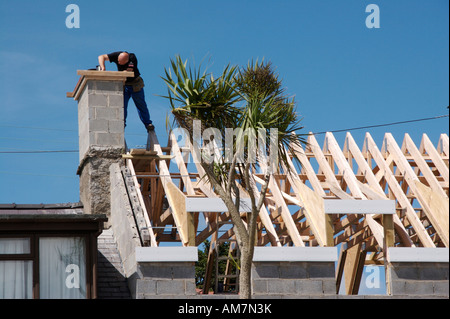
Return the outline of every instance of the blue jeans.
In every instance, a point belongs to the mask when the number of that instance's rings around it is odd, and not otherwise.
[[[147,127],[147,125],[152,124],[152,121],[150,120],[150,116],[147,105],[145,99],[144,88],[137,92],[133,92],[133,87],[126,85],[124,88],[124,121],[126,126],[127,113],[128,103],[131,97],[132,98],[138,111],[139,117],[143,124]]]

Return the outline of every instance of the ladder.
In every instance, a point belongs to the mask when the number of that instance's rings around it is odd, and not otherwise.
[[[238,293],[239,289],[239,270],[240,252],[235,237],[221,239],[218,235],[215,245],[215,268],[216,272],[215,277],[215,293]],[[220,226],[227,225],[233,225],[231,221],[221,221],[217,217],[217,233],[219,230]],[[225,255],[221,251],[220,247],[227,244],[228,248]],[[226,266],[223,272],[221,270],[221,261],[226,261]],[[220,282],[222,278],[223,282]]]

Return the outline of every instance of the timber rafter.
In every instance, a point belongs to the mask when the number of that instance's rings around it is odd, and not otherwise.
[[[390,133],[385,134],[382,146],[378,147],[368,132],[365,137],[363,146],[359,148],[351,134],[347,133],[342,149],[331,132],[327,133],[322,148],[313,135],[309,135],[306,148],[296,147],[294,151],[301,164],[288,163],[293,174],[286,174],[287,168],[271,178],[265,202],[259,214],[258,222],[258,245],[327,246],[326,220],[324,210],[324,199],[358,200],[395,200],[396,213],[393,217],[394,231],[394,245],[401,247],[449,247],[449,137],[442,133],[436,148],[425,133],[417,146],[407,133],[402,144],[398,144]],[[192,159],[196,154],[188,147],[179,145],[171,134],[167,147],[161,147],[155,133],[150,132],[147,151],[134,150],[124,156],[127,166],[131,168],[142,194],[140,200],[146,208],[148,227],[155,236],[152,245],[157,245],[166,241],[177,241],[184,246],[198,246],[208,238],[232,239],[235,234],[227,221],[231,218],[227,212],[208,212],[186,213],[185,200],[190,197],[209,198],[218,197],[204,177],[205,173],[199,164],[192,163]],[[355,260],[365,259],[367,264],[383,264],[384,219],[378,214],[359,215],[355,214],[341,214],[332,217],[333,229],[333,243],[352,250],[347,254]],[[253,176],[258,186],[263,183],[263,175],[255,173]],[[245,224],[247,213],[241,212],[242,217]],[[241,198],[249,196],[242,192]],[[354,268],[362,269],[360,263]],[[356,287],[351,287],[350,294]]]

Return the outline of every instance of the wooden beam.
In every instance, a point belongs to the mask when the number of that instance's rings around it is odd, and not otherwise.
[[[195,246],[195,242],[191,242],[192,236],[189,236],[189,232],[192,231],[192,223],[188,221],[188,215],[185,208],[185,199],[186,197],[171,180],[169,169],[165,161],[160,161],[159,164],[160,181],[164,190],[172,212],[181,240],[184,246]],[[149,140],[153,151],[156,151],[159,156],[162,156],[162,150],[154,131],[149,133]]]
[[[263,204],[259,213],[259,217],[266,230],[270,242],[271,242],[272,246],[277,246],[281,247],[281,243],[269,215],[267,208]],[[255,184],[253,183],[252,182],[253,191],[255,195],[255,198],[256,202],[259,202],[260,196],[259,191]],[[240,197],[249,197],[249,195],[244,189]],[[260,183],[263,183],[264,181],[260,179]],[[252,176],[254,177],[256,181],[257,176]]]
[[[304,184],[300,179],[292,162],[288,156],[288,161],[289,169],[283,168],[286,172],[288,180],[295,193],[301,200],[305,209],[305,214],[312,231],[320,246],[327,246],[326,222],[325,218],[323,198]]]
[[[381,152],[377,147],[370,134],[366,132],[364,147],[371,155],[383,173],[383,176],[386,180],[390,189],[401,206],[405,211],[407,217],[417,234],[424,247],[435,247],[435,245],[429,236],[425,228],[417,216],[414,209],[402,189],[388,165],[390,156],[385,160]]]
[[[157,155],[157,152],[153,151],[148,151],[145,149],[130,149],[130,152],[128,152],[132,155]]]
[[[384,246],[385,250],[390,247],[394,247],[395,243],[395,239],[394,224],[393,215],[391,215],[385,214],[387,215],[383,215],[382,220],[383,220],[384,236]]]
[[[311,184],[312,187],[317,194],[322,197],[326,196],[326,195],[321,185],[317,175],[314,171],[314,170],[310,162],[307,157],[303,148],[296,144],[294,144],[290,146],[292,146],[294,154],[296,155],[300,162],[302,166],[302,168],[306,173],[306,175]]]
[[[294,222],[287,206],[279,188],[273,177],[271,177],[269,183],[269,189],[272,193],[275,198],[276,203],[279,208],[280,206],[282,217],[292,241],[294,245],[300,247],[304,247],[305,245],[302,239]]]
[[[150,236],[151,242],[151,246],[156,248],[157,244],[157,243],[155,235],[153,231],[152,226],[146,206],[142,192],[142,187],[137,193],[138,199],[143,211],[143,213],[145,220]],[[126,162],[127,166],[130,171],[131,175],[134,185],[138,188],[139,183],[138,183],[132,160],[128,159]]]
[[[323,172],[326,177],[326,180],[330,187],[330,189],[334,194],[340,198],[345,199],[352,197],[339,187],[339,183],[334,172],[331,168],[328,161],[317,142],[317,141],[313,135],[309,135],[308,140],[308,145],[311,149],[318,163],[320,168]]]
[[[440,137],[438,145],[438,152],[442,154],[447,157],[447,161],[449,157],[449,136],[446,134],[441,134]]]
[[[334,229],[333,216],[328,214],[326,215],[325,216],[325,221],[326,241],[326,246],[330,247],[334,247]]]
[[[449,247],[449,227],[448,218],[449,202],[448,197],[443,197],[441,194],[434,191],[429,187],[421,183],[411,167],[403,155],[399,147],[390,133],[386,133],[383,146],[390,154],[394,156],[394,160],[401,171],[412,192],[416,195],[418,200],[432,224],[443,241],[446,247]],[[432,205],[437,202],[441,205]]]
[[[181,153],[181,151],[178,145],[176,138],[172,132],[170,135],[173,155],[177,164],[177,166],[180,172],[181,176],[182,179],[186,188],[187,194],[191,196],[195,195],[195,191],[187,169]]]
[[[358,198],[365,200],[367,200],[367,198],[363,193],[359,187],[358,182],[352,169],[346,159],[333,135],[330,133],[326,133],[326,143],[339,169],[343,174],[349,188],[353,196],[353,199]],[[370,214],[365,217],[370,228],[373,234],[380,246],[384,245],[383,244],[383,232],[382,228],[379,223],[373,220],[373,215]]]
[[[362,244],[358,244],[348,249],[347,250],[344,266],[345,290],[347,295],[357,295],[359,290],[366,255],[366,251],[362,251]]]
[[[418,167],[425,178],[428,184],[433,191],[439,194],[443,197],[448,199],[447,195],[436,178],[436,177],[432,172],[427,162],[423,159],[422,155],[415,145],[410,136],[406,132],[404,142],[404,150],[409,151]],[[417,176],[417,174],[414,175]]]
[[[170,155],[136,155],[126,154],[122,154],[122,158],[127,159],[132,159],[147,160],[151,161],[155,160],[160,161],[170,160],[174,157]]]

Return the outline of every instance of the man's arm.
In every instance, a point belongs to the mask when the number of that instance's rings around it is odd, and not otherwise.
[[[100,66],[101,71],[105,71],[106,70],[105,65],[105,61],[109,61],[109,58],[107,54],[103,54],[98,57],[98,61]]]

